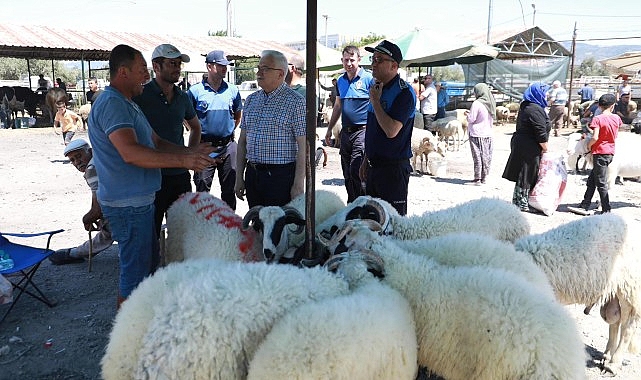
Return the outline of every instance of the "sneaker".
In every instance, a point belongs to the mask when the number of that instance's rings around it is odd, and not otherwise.
[[[50,254],[49,259],[53,265],[62,265],[76,263],[84,262],[84,258],[80,257],[74,257],[70,255],[71,248],[65,248],[67,249],[62,249],[55,251],[51,256]]]

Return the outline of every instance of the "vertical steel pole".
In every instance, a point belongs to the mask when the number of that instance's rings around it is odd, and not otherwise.
[[[305,247],[306,257],[311,260],[315,257],[314,252],[315,228],[315,163],[316,129],[317,110],[316,103],[316,92],[317,72],[316,68],[317,46],[317,0],[307,0],[307,29],[306,52],[306,106],[307,142],[306,146],[307,150],[306,169],[306,210]]]

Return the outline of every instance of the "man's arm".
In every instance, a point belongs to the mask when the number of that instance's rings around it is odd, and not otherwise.
[[[84,215],[82,219],[85,229],[85,230],[89,231],[93,229],[94,225],[102,218],[102,214],[100,206],[98,202],[96,192],[92,190],[92,196],[91,207],[89,211]]]
[[[192,148],[197,147],[200,143],[200,141],[202,130],[199,120],[195,115],[194,117],[186,121],[189,131],[188,146]]]
[[[370,88],[370,103],[372,104],[377,121],[381,128],[384,132],[388,138],[394,138],[398,134],[401,129],[403,125],[401,122],[394,119],[389,116],[384,110],[381,104],[380,99],[382,93],[383,85],[378,83]]]
[[[341,97],[336,97],[336,98],[330,119],[325,138],[325,142],[329,147],[331,140],[332,134],[332,130],[341,115],[342,109]]]
[[[183,168],[200,171],[209,166],[213,165],[217,162],[207,155],[215,150],[213,146],[205,144],[200,144],[197,149],[193,149],[176,145],[162,139],[153,133],[154,144],[160,149],[155,149],[139,144],[135,132],[133,128],[121,128],[109,134],[109,139],[126,163],[145,168]]]
[[[305,176],[306,158],[307,154],[306,145],[307,145],[306,136],[297,136],[296,139],[298,150],[296,158],[295,175],[292,187],[290,193],[292,199],[303,193],[305,188],[304,184]]]
[[[236,180],[234,190],[237,198],[244,201],[245,191],[245,186],[244,177],[246,165],[246,134],[244,129],[241,129],[240,135],[238,141],[236,156],[237,163],[236,166]]]

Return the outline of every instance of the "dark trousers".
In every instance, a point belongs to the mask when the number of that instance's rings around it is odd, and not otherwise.
[[[193,180],[196,187],[196,192],[210,192],[214,174],[217,169],[218,173],[219,182],[221,189],[221,199],[224,201],[234,210],[236,209],[236,199],[234,189],[236,178],[236,172],[232,167],[232,160],[236,158],[229,155],[224,160],[222,165],[209,167],[199,172],[194,172]]]
[[[595,154],[593,156],[593,168],[588,177],[587,183],[587,187],[582,205],[589,205],[596,189],[598,191],[600,198],[602,211],[609,212],[611,208],[609,199],[607,177],[608,173],[608,167],[612,160],[613,155]]]
[[[433,131],[432,124],[434,122],[436,115],[437,114],[423,114],[424,128],[425,129],[431,131]]]
[[[291,189],[293,185],[295,176],[295,162],[281,165],[267,165],[247,163],[245,174],[245,187],[247,200],[249,208],[260,205],[263,206],[283,206],[291,201]]]
[[[365,128],[354,131],[350,133],[346,128],[342,128],[340,137],[341,141],[340,149],[341,165],[346,188],[348,196],[347,201],[349,203],[353,201],[358,197],[365,194],[361,184],[359,173],[359,169],[362,163],[364,154],[365,136]]]
[[[156,192],[155,197],[155,212],[154,216],[156,232],[159,237],[162,224],[162,221],[168,209],[179,197],[181,195],[192,190],[189,172],[182,173],[184,174],[170,175],[163,175],[162,180],[161,189]]]
[[[410,175],[412,170],[409,159],[387,163],[378,163],[369,166],[367,172],[366,191],[367,195],[385,200],[389,203],[397,210],[400,215],[407,215],[407,207],[408,187]]]

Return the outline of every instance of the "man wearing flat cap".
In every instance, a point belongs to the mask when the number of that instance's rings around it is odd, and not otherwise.
[[[240,123],[242,112],[242,101],[239,91],[236,86],[224,80],[227,73],[227,68],[231,63],[226,57],[222,50],[213,50],[206,55],[207,78],[189,88],[188,93],[202,127],[201,142],[210,142],[222,152],[218,157],[223,161],[220,165],[209,167],[200,172],[195,172],[193,178],[197,192],[210,192],[215,170],[218,168],[218,176],[221,189],[221,197],[234,211],[236,207],[236,200],[234,190],[236,179],[236,144],[234,140],[234,130]]]
[[[200,141],[201,127],[192,104],[187,94],[179,89],[175,83],[179,81],[183,63],[190,62],[190,56],[181,53],[176,47],[169,44],[161,44],[155,48],[152,54],[152,65],[155,77],[145,84],[142,94],[133,98],[145,115],[151,126],[158,136],[177,145],[185,145],[183,135],[183,123],[186,122],[190,130],[188,147],[197,147]],[[167,209],[181,194],[192,191],[189,171],[184,168],[163,168],[161,172],[162,176],[161,188],[155,194],[155,225],[157,234],[159,234]]]
[[[409,160],[411,156],[411,137],[415,112],[416,96],[411,85],[402,80],[398,73],[399,65],[403,58],[398,46],[385,39],[374,48],[366,47],[367,51],[371,52],[372,72],[376,82],[369,88],[370,101],[365,132],[365,155],[360,172],[361,180],[366,181],[366,194],[370,196],[380,198],[388,202],[402,215],[406,215],[409,178],[412,169]]]

